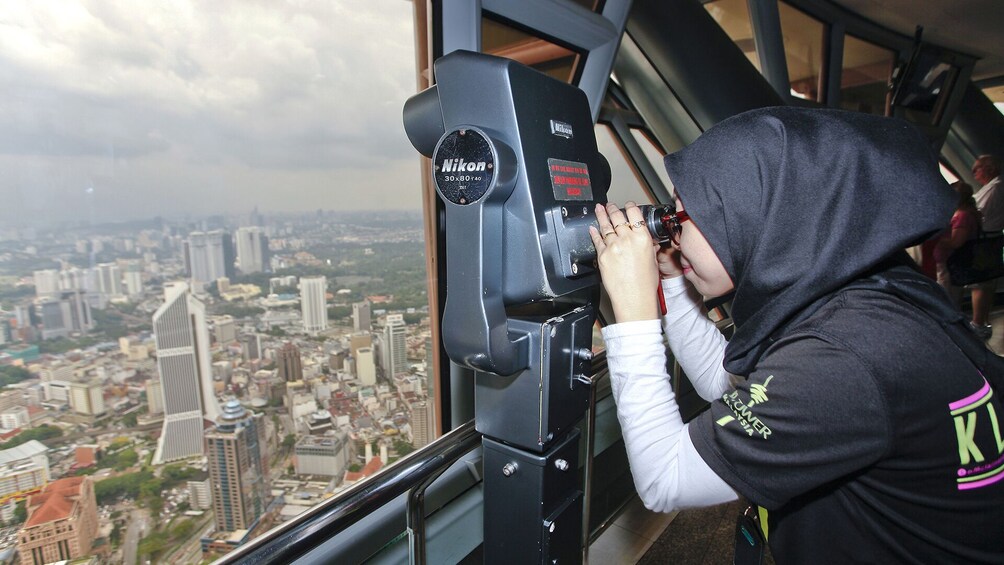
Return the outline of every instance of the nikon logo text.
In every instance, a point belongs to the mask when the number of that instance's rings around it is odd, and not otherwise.
[[[441,169],[441,172],[463,172],[486,171],[486,162],[482,161],[476,162],[466,162],[462,159],[444,159]]]

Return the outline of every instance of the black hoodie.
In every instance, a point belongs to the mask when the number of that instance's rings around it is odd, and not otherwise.
[[[903,121],[840,111],[770,108],[742,114],[718,124],[687,148],[666,158],[667,167],[685,209],[709,242],[735,284],[732,313],[737,328],[726,349],[725,366],[730,372],[748,377],[690,424],[689,434],[697,451],[711,468],[742,495],[769,510],[769,540],[776,563],[926,562],[1004,563],[1004,406],[1000,401],[1002,363],[967,329],[965,317],[952,306],[939,286],[898,261],[904,248],[947,226],[956,198],[939,175],[937,163],[923,136]]]
[[[940,175],[937,161],[924,136],[908,122],[846,111],[776,107],[747,112],[726,120],[707,131],[691,145],[664,158],[668,172],[685,209],[716,252],[735,285],[732,313],[736,329],[726,351],[725,366],[732,374],[747,375],[769,344],[769,336],[805,309],[912,244],[920,242],[948,225],[958,198]]]

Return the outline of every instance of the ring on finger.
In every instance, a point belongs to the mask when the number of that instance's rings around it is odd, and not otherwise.
[[[606,237],[610,235],[614,235],[615,233],[614,231],[610,231],[602,234],[601,233],[601,237],[605,239]]]
[[[620,227],[627,225],[630,225],[630,222],[624,222],[613,226],[614,231],[615,230]]]
[[[646,225],[646,221],[644,220],[638,220],[631,223],[630,226],[633,229],[642,227]]]

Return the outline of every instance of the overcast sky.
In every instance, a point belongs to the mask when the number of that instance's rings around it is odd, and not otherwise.
[[[402,105],[416,90],[412,4],[404,0],[210,0],[173,0],[169,2],[124,2],[112,0],[35,0],[2,3],[0,16],[0,226],[35,220],[60,221],[93,215],[94,221],[221,213],[248,213],[256,204],[262,213],[323,209],[420,209],[419,158],[404,135],[401,119]]]

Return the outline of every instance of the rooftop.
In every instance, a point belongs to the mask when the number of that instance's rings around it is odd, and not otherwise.
[[[46,453],[49,449],[43,444],[37,440],[31,440],[22,444],[12,448],[4,450],[0,450],[0,465]]]
[[[39,494],[29,497],[27,505],[29,509],[33,508],[25,525],[26,528],[58,520],[69,518],[80,494],[81,485],[87,477],[71,477],[57,480],[51,483]]]

